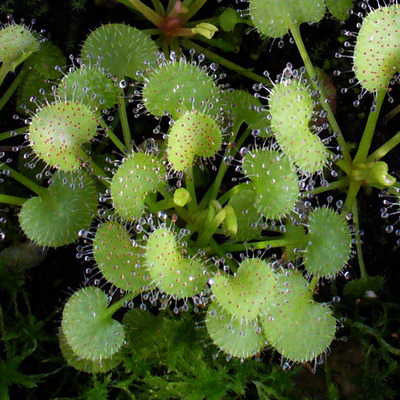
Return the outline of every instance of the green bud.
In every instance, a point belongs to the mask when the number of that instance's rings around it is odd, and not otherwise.
[[[190,202],[191,198],[190,193],[184,188],[178,188],[174,193],[173,202],[174,200],[175,205],[180,206],[178,207],[183,207]]]
[[[396,182],[395,178],[388,174],[388,165],[382,161],[377,161],[379,162],[362,163],[355,165],[352,174],[352,179],[356,181],[361,181],[365,185],[372,186],[376,188],[381,189],[392,186]]]

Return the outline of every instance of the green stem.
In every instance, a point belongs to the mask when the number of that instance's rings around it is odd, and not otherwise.
[[[157,13],[157,14],[161,15],[165,15],[166,13],[166,12],[160,0],[152,0],[152,3],[154,8]]]
[[[170,57],[169,39],[165,36],[163,37],[162,48],[163,52],[166,58],[169,59]]]
[[[185,179],[186,188],[190,194],[191,200],[188,205],[188,207],[189,215],[193,215],[197,210],[197,200],[195,188],[194,183],[193,171],[191,167],[187,172]]]
[[[189,8],[189,9],[188,13],[184,14],[182,14],[183,16],[182,20],[183,24],[185,23],[193,17],[204,5],[207,1],[208,0],[195,0]]]
[[[168,0],[168,4],[166,8],[167,12],[171,13],[171,9],[172,10],[174,5],[176,1],[177,0]]]
[[[125,146],[115,134],[111,128],[107,125],[103,118],[98,118],[98,122],[110,139],[114,144],[122,153],[122,154],[126,155],[126,151],[127,149]]]
[[[382,120],[383,124],[385,124],[386,125],[389,121],[391,119],[397,115],[400,111],[400,105],[397,105],[394,109],[384,116]]]
[[[172,200],[173,198],[173,197],[166,189],[161,187],[159,190],[159,191],[163,196],[166,200]]]
[[[218,199],[218,202],[222,205],[229,201],[229,199],[239,192],[245,188],[247,188],[251,187],[249,183],[245,182],[235,186],[228,191]]]
[[[313,190],[312,192],[314,195],[322,193],[328,191],[339,189],[349,186],[349,181],[348,177],[343,177],[337,181],[332,182],[326,187],[321,186]]]
[[[360,181],[356,181],[350,180],[350,184],[348,189],[347,196],[345,202],[345,209],[349,211],[353,209],[353,205],[356,200],[357,195],[361,187],[361,183]]]
[[[8,88],[4,95],[1,97],[0,102],[0,110],[3,110],[2,109],[11,97],[18,87],[26,75],[29,69],[28,64],[24,64],[23,68],[22,69],[12,83]]]
[[[20,206],[25,203],[27,199],[10,195],[0,194],[0,203],[4,203],[7,204]]]
[[[220,203],[218,201],[214,200],[210,200],[209,205],[209,206],[214,208],[214,210],[218,212],[221,211],[222,207]]]
[[[1,86],[7,74],[12,71],[12,67],[8,63],[4,63],[3,61],[3,63],[0,67],[0,86]]]
[[[285,247],[289,245],[304,244],[304,240],[289,240],[284,238],[280,238],[276,239],[272,237],[270,240],[255,242],[246,243],[228,244],[224,244],[220,247],[226,252],[231,252],[249,250],[249,249],[254,250],[264,250],[267,248],[276,248]]]
[[[144,4],[139,0],[128,0],[131,5],[138,11],[148,20],[158,27],[162,23],[163,19],[159,14],[149,7]]]
[[[172,37],[170,43],[170,47],[171,51],[176,51],[174,52],[179,53],[180,47],[180,45],[177,37]]]
[[[351,158],[349,150],[346,142],[345,141],[340,128],[333,113],[326,96],[323,87],[318,86],[316,78],[318,78],[313,65],[306,49],[300,33],[300,26],[297,24],[292,24],[290,28],[291,33],[310,77],[314,89],[320,93],[320,101],[322,108],[326,111],[328,120],[333,131],[338,134],[337,141],[342,148],[343,155],[344,159],[347,163],[351,163]]]
[[[0,141],[8,139],[15,136],[16,135],[23,134],[27,133],[27,127],[22,127],[13,130],[1,133],[0,134]]]
[[[216,199],[218,194],[224,177],[230,165],[225,163],[221,161],[218,172],[213,184],[210,188],[211,192],[208,198],[208,202]],[[236,129],[233,129],[234,135],[230,136],[229,141],[226,148],[230,148],[229,153],[228,151],[227,157],[236,151],[243,143],[247,135],[243,134],[241,140],[245,135],[245,138],[233,148],[230,146],[235,140],[239,130],[239,126],[237,126]]]
[[[218,39],[214,38],[209,39],[201,35],[196,35],[195,39],[200,42],[204,43],[210,47],[218,48],[219,49],[226,52],[235,52],[236,49],[237,51],[237,46],[234,44],[228,43],[222,39]]]
[[[355,235],[356,243],[357,255],[359,264],[360,272],[360,276],[361,280],[366,280],[370,277],[369,276],[366,270],[362,252],[361,241],[359,230],[360,229],[358,207],[356,203],[355,203],[352,209],[353,217],[353,221],[355,225]]]
[[[219,64],[239,73],[244,76],[254,81],[262,83],[268,86],[271,85],[270,81],[266,78],[255,73],[228,60],[201,46],[188,39],[186,39],[181,42],[182,46],[188,49],[193,48],[198,52],[202,54],[207,58],[218,63]]]
[[[381,107],[386,94],[386,89],[380,89],[377,94],[376,101],[376,110],[370,112],[367,122],[355,157],[354,156],[353,164],[362,163],[366,161],[368,154],[372,141],[375,130],[376,125],[380,112]]]
[[[350,175],[352,170],[352,168],[351,163],[345,162],[344,160],[340,159],[334,163],[344,172],[348,175]],[[329,154],[329,151],[328,152]]]
[[[218,172],[213,184],[202,199],[199,205],[200,210],[204,208],[208,202],[216,199],[218,194],[224,177],[230,165],[225,163],[221,162]],[[245,132],[241,136],[235,146],[232,146],[227,155],[227,157],[234,156],[241,147],[248,136],[251,132],[251,128],[247,128]],[[232,129],[233,135],[229,139],[227,146],[229,148],[234,142],[238,133],[240,126],[234,126]]]
[[[348,175],[350,175],[352,170],[352,168],[351,163],[347,162],[346,162],[342,159],[338,159],[335,163],[336,167],[337,166],[344,172]],[[327,153],[333,157],[336,157],[336,154],[330,150],[326,149]]]
[[[125,101],[123,89],[121,89],[121,94],[118,99],[118,111],[120,118],[123,134],[125,146],[130,152],[132,149],[132,144],[133,140],[132,139],[126,110],[126,106]]]
[[[158,35],[162,34],[162,30],[161,30],[158,28],[154,28],[152,29],[141,29],[142,32],[149,36]]]
[[[104,170],[102,169],[88,156],[87,159],[82,159],[82,161],[85,165],[89,164],[88,165],[87,167],[90,172],[94,174],[99,181],[100,182],[106,187],[110,187],[110,183],[107,179],[103,179],[107,177]],[[99,177],[103,177],[102,179]]]
[[[7,165],[3,170],[4,171],[8,171],[13,179],[17,181],[35,193],[39,196],[44,194],[45,193],[45,189],[36,184],[14,169]]]
[[[225,218],[226,214],[226,211],[222,208],[213,219],[210,224],[207,224],[204,228],[203,232],[200,234],[196,243],[199,248],[201,248],[207,245],[210,241],[210,240],[218,228]]]
[[[111,318],[113,314],[115,314],[118,310],[122,308],[125,301],[126,303],[128,295],[126,295],[108,307],[107,308],[105,313],[104,314],[104,318]]]
[[[373,162],[378,161],[381,159],[389,152],[400,143],[400,131],[397,133],[390,139],[370,155],[368,157],[366,161],[369,162]]]
[[[158,211],[171,209],[176,207],[176,206],[172,198],[167,200],[168,199],[161,200],[155,203],[154,202],[153,209]]]

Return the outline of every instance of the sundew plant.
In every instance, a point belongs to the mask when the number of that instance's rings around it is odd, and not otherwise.
[[[362,2],[354,5],[352,0],[244,0],[223,8],[217,17],[196,20],[197,13],[207,8],[208,0],[159,1],[119,0],[126,8],[144,17],[150,28],[141,30],[126,23],[106,23],[91,31],[75,53],[66,58],[63,52],[34,27],[9,17],[0,27],[0,111],[16,104],[13,118],[2,112],[16,127],[0,135],[5,145],[0,157],[3,180],[0,199],[5,217],[0,220],[1,237],[5,242],[15,223],[24,239],[46,250],[76,243],[76,257],[84,265],[85,281],[65,298],[59,316],[57,336],[61,353],[70,367],[96,376],[123,369],[129,374],[135,357],[142,361],[149,357],[138,349],[155,334],[177,335],[179,324],[190,322],[189,330],[200,331],[203,338],[190,346],[207,346],[213,360],[222,359],[226,366],[265,362],[269,357],[286,371],[296,364],[308,364],[312,370],[325,361],[333,343],[342,336],[343,320],[337,310],[336,280],[340,279],[345,296],[376,298],[383,281],[367,274],[363,258],[358,198],[365,189],[382,198],[382,223],[388,232],[400,236],[398,212],[400,184],[384,157],[400,143],[400,132],[378,147],[374,145],[376,127],[384,101],[395,102],[391,92],[396,85],[400,55],[400,7],[396,1]],[[336,19],[343,27],[343,46],[332,53],[338,67],[333,76],[348,74],[351,88],[342,88],[340,96],[353,97],[355,113],[362,102],[369,104],[367,123],[360,126],[357,144],[345,138],[348,122],[337,119],[328,87],[311,59],[301,33],[302,26],[318,24],[325,18]],[[236,25],[246,25],[269,44],[265,51],[279,52],[281,45],[297,48],[302,64],[291,61],[266,67],[262,76],[235,64],[203,44],[218,47],[220,31],[232,32]],[[225,398],[230,391],[242,396],[246,388],[232,386],[217,394],[218,387],[185,397],[175,386],[173,393],[149,380],[155,392],[143,394],[146,398]],[[252,82],[250,91],[231,84],[230,73]],[[346,30],[345,19],[358,19],[357,30]],[[127,380],[114,386],[126,392],[133,390]],[[10,191],[12,180],[27,188],[20,191]],[[162,340],[154,339],[151,349],[157,353]],[[349,72],[340,68],[341,61],[352,63]],[[264,386],[257,386],[258,395],[269,395]],[[323,297],[318,293],[332,286],[336,288]],[[268,70],[280,71],[275,77]]]

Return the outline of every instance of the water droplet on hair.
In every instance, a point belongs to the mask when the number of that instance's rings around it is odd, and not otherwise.
[[[394,231],[394,227],[391,225],[390,225],[386,227],[385,230],[387,233],[392,233]]]
[[[78,236],[82,238],[86,238],[88,234],[88,231],[83,229],[78,232]]]

